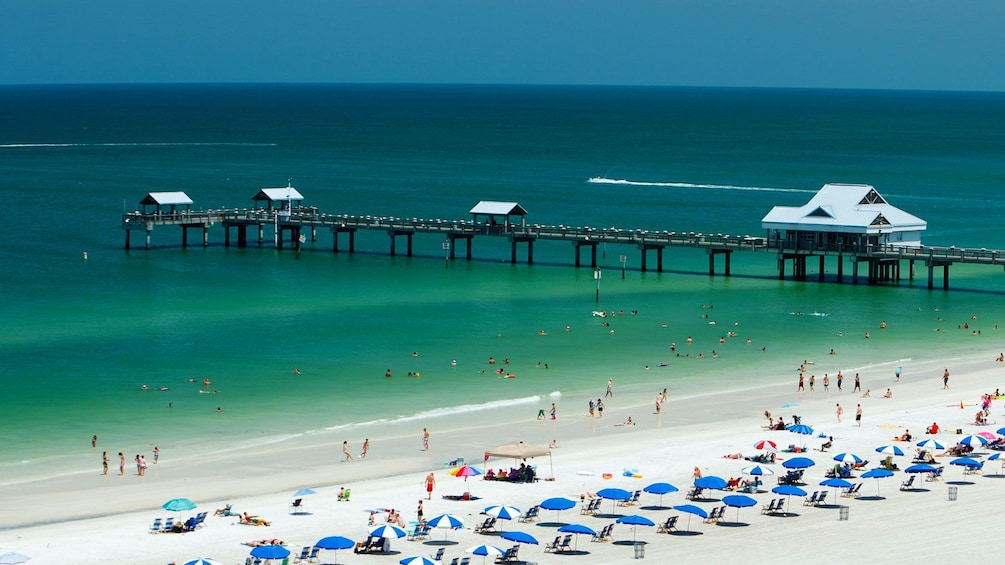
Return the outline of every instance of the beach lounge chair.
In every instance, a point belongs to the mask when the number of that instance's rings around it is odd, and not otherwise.
[[[497,519],[496,517],[487,517],[481,525],[475,527],[473,531],[477,533],[486,533],[495,531],[495,526]]]
[[[196,515],[196,526],[201,527],[205,525],[205,521],[208,515],[208,512],[201,512]]]
[[[602,499],[591,499],[586,505],[581,508],[581,514],[586,515],[592,515],[596,513],[599,509],[600,504]]]
[[[687,493],[686,498],[690,500],[701,500],[703,497],[703,489],[699,487],[695,486]]]
[[[546,552],[554,552],[558,550],[558,548],[561,544],[562,536],[560,535],[554,539],[554,541],[545,545],[544,550]]]
[[[310,546],[303,546],[299,555],[299,556],[294,557],[293,563],[304,563],[309,562],[309,557],[312,547]]]
[[[602,542],[607,541],[611,538],[613,530],[613,524],[609,524],[594,534],[590,541],[595,542]]]
[[[819,496],[816,501],[814,505],[819,506],[824,505],[829,491],[821,491]]]
[[[440,547],[436,553],[430,556],[431,559],[435,561],[441,561],[445,552],[445,548],[444,547]]]
[[[288,512],[291,514],[303,513],[306,512],[306,507],[304,503],[302,498],[298,498],[293,501],[290,504]]]
[[[518,522],[529,522],[537,520],[539,512],[540,507],[536,505],[531,507],[518,517]]]
[[[172,531],[174,526],[174,518],[170,517],[166,519],[162,528],[160,531],[163,533]]]
[[[809,497],[805,498],[803,502],[804,506],[811,506],[816,504],[819,496],[819,491],[814,491]]]
[[[151,525],[149,533],[161,533],[162,518],[156,518]]]
[[[449,563],[449,565],[459,565],[459,562],[460,558],[458,557],[454,557]]]
[[[911,475],[908,479],[901,484],[900,489],[902,491],[909,490],[913,490],[913,486],[915,478],[915,475]]]
[[[495,563],[501,563],[514,562],[518,560],[519,545],[515,545],[510,548],[506,550],[504,554],[496,558]]]
[[[641,490],[637,490],[632,493],[629,499],[617,503],[622,506],[628,506],[635,505],[639,504],[640,494],[641,496]]]
[[[466,557],[463,558],[462,557],[458,565],[469,565],[470,561],[470,558]]]
[[[232,504],[228,503],[225,507],[221,509],[217,509],[214,513],[215,516],[230,516],[234,515],[232,509]]]
[[[859,496],[859,491],[863,483],[857,483],[851,487],[845,488],[841,495],[843,497],[854,498]]]
[[[761,514],[771,514],[775,513],[778,509],[778,505],[776,500],[772,500],[766,505],[762,506]]]
[[[667,518],[665,522],[658,527],[657,533],[670,533],[676,530],[676,524],[679,517],[678,515],[674,515]]]
[[[556,549],[557,552],[572,551],[572,544],[571,546],[573,536],[570,533],[564,536],[561,543]]]
[[[938,467],[935,473],[930,473],[930,475],[927,479],[928,481],[933,482],[939,481],[942,479],[944,467]]]

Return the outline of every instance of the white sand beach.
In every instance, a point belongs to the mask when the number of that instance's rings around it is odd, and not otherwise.
[[[915,440],[897,443],[907,454],[892,459],[903,469],[908,466],[926,427],[936,421],[943,429],[938,441],[952,446],[965,434],[996,430],[1005,424],[1001,399],[993,403],[988,426],[972,425],[980,395],[1005,386],[1005,367],[994,361],[997,351],[942,363],[904,363],[904,378],[869,376],[870,399],[851,392],[853,374],[845,370],[844,391],[824,393],[820,380],[827,367],[818,366],[816,392],[796,393],[795,377],[779,377],[775,386],[684,398],[672,394],[660,417],[653,414],[652,395],[609,399],[603,420],[588,417],[585,398],[561,398],[558,421],[533,419],[491,427],[471,427],[476,415],[454,422],[442,419],[391,426],[372,435],[369,457],[343,463],[340,435],[308,437],[192,462],[169,452],[140,479],[131,464],[121,478],[114,460],[110,474],[63,477],[0,487],[0,553],[15,551],[31,556],[31,564],[95,563],[180,564],[205,556],[226,564],[244,563],[251,549],[243,541],[278,538],[294,553],[324,537],[338,534],[359,541],[367,537],[368,509],[400,508],[406,522],[414,520],[418,500],[426,498],[422,479],[432,470],[438,482],[431,500],[425,502],[426,518],[449,512],[464,519],[464,530],[434,530],[430,541],[393,540],[393,555],[356,555],[350,550],[320,552],[321,563],[394,564],[408,555],[431,555],[444,546],[446,563],[456,556],[482,562],[464,549],[484,543],[508,548],[511,542],[471,531],[486,518],[480,514],[487,505],[508,504],[524,510],[552,496],[575,497],[610,486],[634,491],[659,480],[678,486],[681,491],[663,496],[663,506],[683,504],[696,465],[706,475],[737,478],[750,462],[722,457],[727,454],[756,455],[755,442],[764,438],[777,442],[780,449],[805,443],[816,465],[805,472],[807,492],[827,489],[818,486],[836,453],[853,451],[875,467],[883,457],[874,450],[910,428]],[[954,558],[986,552],[975,544],[996,539],[1002,523],[993,504],[1005,494],[1005,481],[999,461],[986,461],[982,474],[966,475],[943,455],[944,477],[938,483],[917,481],[922,490],[900,491],[905,472],[883,479],[862,479],[861,498],[843,498],[831,488],[827,507],[804,506],[802,497],[791,497],[788,516],[761,515],[761,507],[779,496],[769,492],[785,469],[777,462],[751,508],[727,509],[722,525],[707,524],[694,515],[688,527],[701,535],[669,535],[641,526],[634,535],[644,544],[645,560],[703,563],[726,559],[757,563],[802,554],[821,564],[879,560],[896,563]],[[541,544],[520,547],[520,560],[539,563],[629,562],[635,558],[632,526],[615,525],[611,542],[593,542],[581,535],[576,543],[583,556],[544,552],[544,545],[559,535],[551,522],[582,523],[598,531],[615,518],[581,515],[578,507],[559,513],[542,510],[539,523],[502,523],[501,528],[531,533]],[[560,446],[553,450],[554,479],[525,484],[450,477],[444,462],[459,457],[480,468],[484,450],[515,439],[545,446],[554,438]],[[208,510],[205,526],[186,534],[148,534],[152,520],[173,515],[159,506],[175,496],[191,498],[198,509],[177,514],[181,519]],[[688,515],[669,509],[651,510],[660,497],[643,493],[640,506],[601,505],[603,514],[642,514],[658,524],[679,513],[678,527],[688,526]],[[793,413],[817,431],[811,437],[763,429],[765,409],[790,421]],[[212,516],[229,501],[237,512],[246,511],[271,521],[271,527],[240,525],[236,517]],[[318,493],[304,497],[309,513],[288,514],[294,490],[313,487]],[[481,498],[476,501],[451,501],[440,496],[468,491]],[[421,450],[421,428],[428,425],[432,433],[429,453]],[[543,479],[551,475],[547,458],[532,460]],[[833,448],[821,454],[819,433],[833,436]],[[942,375],[945,365],[952,371],[949,391],[943,389]],[[350,502],[336,501],[340,487],[351,488]],[[490,459],[490,468],[511,467],[512,460]],[[855,427],[855,405],[863,406],[863,426]],[[836,402],[844,408],[843,423],[835,421]],[[606,377],[597,377],[598,397],[604,393]],[[631,415],[638,426],[614,426]],[[635,469],[642,478],[624,477],[624,469]],[[353,456],[358,456],[362,441],[353,439]],[[720,502],[695,502],[708,511]],[[847,506],[847,520],[840,520],[840,505]],[[948,499],[951,487],[957,487],[958,500]],[[894,397],[881,398],[888,386]]]

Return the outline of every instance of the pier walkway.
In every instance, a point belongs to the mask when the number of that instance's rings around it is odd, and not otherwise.
[[[865,263],[868,284],[901,280],[901,264],[908,264],[907,278],[914,280],[916,263],[921,262],[928,270],[928,288],[933,288],[936,269],[941,268],[942,288],[949,290],[949,267],[956,263],[1000,266],[1005,267],[1005,252],[998,250],[922,246],[910,247],[888,245],[850,246],[793,244],[789,241],[763,237],[635,229],[513,224],[456,220],[363,216],[321,213],[314,207],[295,207],[284,209],[238,209],[131,212],[122,215],[126,249],[130,249],[130,236],[133,231],[145,232],[145,248],[150,249],[153,228],[163,226],[182,227],[182,246],[187,247],[189,230],[201,230],[203,247],[209,245],[209,229],[220,223],[224,229],[224,245],[231,246],[233,229],[238,247],[247,247],[249,228],[258,247],[265,244],[265,234],[269,233],[276,248],[283,249],[286,238],[297,249],[307,238],[316,243],[318,229],[331,231],[333,252],[340,252],[340,235],[346,234],[348,253],[355,252],[355,235],[358,230],[383,231],[389,236],[389,255],[396,256],[398,239],[404,238],[408,257],[412,255],[415,234],[438,234],[445,237],[441,248],[456,260],[458,240],[463,241],[465,259],[471,260],[474,237],[505,237],[511,244],[511,263],[518,262],[518,246],[525,246],[527,264],[533,264],[534,244],[539,241],[566,241],[574,246],[576,267],[582,267],[581,252],[584,247],[590,249],[589,267],[597,269],[597,247],[601,244],[623,245],[637,248],[641,255],[641,271],[648,271],[650,251],[655,255],[657,273],[664,271],[663,251],[668,248],[688,248],[704,250],[708,256],[710,277],[716,274],[716,256],[723,255],[723,275],[731,275],[731,254],[738,251],[775,254],[779,278],[786,277],[787,265],[794,280],[808,279],[807,264],[815,256],[818,261],[818,278],[823,281],[827,257],[836,262],[837,280],[843,283],[845,262],[852,266],[851,283],[859,284],[859,264]]]

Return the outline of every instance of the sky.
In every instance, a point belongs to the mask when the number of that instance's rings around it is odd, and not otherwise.
[[[428,83],[643,85],[1005,91],[1002,57],[1005,52],[1005,1],[999,0],[602,0],[161,0],[0,0],[0,84],[129,83]]]

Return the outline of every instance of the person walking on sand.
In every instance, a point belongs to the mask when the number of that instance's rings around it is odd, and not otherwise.
[[[613,397],[613,383],[611,378],[609,378],[607,383],[607,387],[606,391],[605,398],[609,397]]]
[[[604,405],[602,399],[598,398],[597,403],[597,408],[598,418],[602,418],[603,417]]]
[[[854,383],[853,392],[861,392],[861,384],[860,377],[859,373],[856,373],[854,379]]]
[[[344,454],[346,458],[345,461],[348,462],[353,460],[353,458],[350,453],[349,450],[350,448],[349,443],[346,439],[343,443],[342,449]]]
[[[423,436],[422,440],[423,446],[424,451],[428,452],[429,448],[429,437],[430,435],[427,428],[423,428]]]
[[[96,447],[97,439],[98,439],[97,435],[92,435],[91,442],[92,448],[94,448]]]
[[[123,476],[124,474],[125,461],[125,457],[123,453],[119,452],[118,454],[119,458],[119,464],[120,476]]]
[[[361,460],[365,458],[368,452],[369,448],[369,440],[370,439],[366,438],[362,447],[362,451],[360,456]]]
[[[158,463],[160,450],[157,446],[155,446],[152,451],[153,455],[153,463],[156,464]]]
[[[551,406],[550,412],[550,416],[552,420],[556,420],[557,418],[557,408],[555,403],[552,403]]]
[[[798,392],[803,392],[805,391],[804,384],[804,377],[802,373],[800,373],[798,379],[797,393]]]
[[[943,378],[944,390],[949,388],[948,383],[950,374],[948,370],[948,368],[946,368],[944,372]]]
[[[431,495],[435,486],[435,477],[433,472],[430,472],[425,479],[425,486],[427,493],[427,500],[431,500]]]
[[[842,390],[843,379],[844,379],[843,375],[841,371],[838,371],[837,375],[836,376],[836,383],[838,391],[841,392]]]
[[[109,465],[107,451],[103,451],[102,458],[103,475],[107,475],[108,473],[108,467]]]
[[[811,375],[810,379],[809,380],[809,389],[810,393],[814,393],[815,381],[815,375]]]
[[[861,405],[857,404],[855,421],[856,419],[856,426],[861,427],[862,411]]]
[[[897,382],[900,382],[900,380],[902,372],[902,367],[898,366],[895,370],[895,378]]]
[[[829,374],[825,374],[823,381],[824,392],[827,393],[829,392],[829,385],[830,381]]]
[[[839,402],[836,406],[836,410],[837,422],[841,424],[841,419],[843,411],[843,410]]]
[[[595,404],[591,397],[589,401],[588,406],[588,412],[591,418],[595,417]]]

